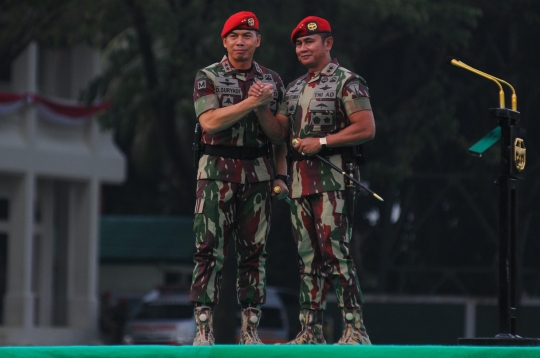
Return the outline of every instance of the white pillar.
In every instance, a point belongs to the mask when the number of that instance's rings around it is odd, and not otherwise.
[[[38,47],[36,43],[31,43],[14,61],[12,65],[12,91],[17,92],[29,92],[34,93],[37,91],[38,61]]]
[[[38,320],[39,326],[50,326],[52,323],[52,297],[53,293],[52,289],[53,283],[53,260],[54,242],[53,238],[54,232],[53,224],[54,216],[54,190],[53,181],[43,179],[38,182],[38,195],[41,215],[40,246],[40,256],[38,272],[38,286],[36,294],[39,296],[39,303]]]
[[[476,300],[472,299],[467,299],[465,305],[465,325],[464,329],[465,333],[465,338],[476,338],[476,312],[477,304]]]
[[[71,216],[69,226],[69,284],[68,292],[69,312],[68,321],[70,327],[86,329],[92,334],[97,334],[98,301],[96,296],[97,282],[98,248],[98,210],[99,184],[97,178],[92,178],[89,182],[70,184],[70,195],[69,203]]]
[[[32,270],[34,222],[35,173],[30,169],[17,178],[13,194],[10,200],[11,209],[9,218],[11,229],[8,241],[8,269],[7,286],[4,304],[5,325],[29,328],[33,326],[34,318],[34,296],[32,292]],[[38,44],[32,43],[27,48],[12,64],[12,90],[18,92],[37,92]],[[26,109],[23,115],[25,123],[25,135],[30,149],[35,136],[35,109]]]
[[[11,233],[8,243],[8,273],[7,286],[4,309],[6,326],[14,326],[28,328],[33,327],[34,317],[34,297],[31,286],[32,280],[32,258],[34,227],[34,207],[35,185],[35,175],[32,173],[27,173],[17,181],[11,203],[13,204],[10,213],[10,220],[13,220]]]

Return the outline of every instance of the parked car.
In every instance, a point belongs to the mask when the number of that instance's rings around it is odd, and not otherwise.
[[[135,309],[125,326],[123,344],[157,344],[180,345],[192,344],[195,333],[195,323],[193,317],[193,305],[189,298],[189,292],[185,289],[168,288],[166,287],[153,290],[142,298],[140,305]],[[259,336],[264,343],[270,344],[287,342],[290,338],[289,321],[285,304],[280,296],[281,292],[277,288],[267,287],[267,299],[261,310],[262,316],[258,330]],[[240,311],[238,311],[238,323],[236,333],[236,340],[239,341],[240,325]]]
[[[258,334],[262,342],[266,344],[284,343],[288,341],[290,334],[289,321],[285,304],[280,296],[280,292],[278,288],[271,287],[267,287],[266,303],[261,308],[261,318],[258,330]],[[240,319],[241,315],[239,310],[238,312],[238,326],[236,334],[236,341],[238,342],[240,337],[241,323]]]
[[[141,304],[135,311],[127,323],[125,328],[123,340],[124,344],[160,344],[179,345],[192,344],[195,334],[195,323],[193,317],[193,305],[189,298],[189,293],[184,290],[173,289],[169,288],[160,288],[152,291],[143,297]]]

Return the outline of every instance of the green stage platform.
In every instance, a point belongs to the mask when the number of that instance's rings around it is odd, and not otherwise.
[[[287,357],[316,358],[360,358],[387,358],[392,357],[417,358],[508,358],[512,357],[527,358],[540,358],[540,348],[488,347],[432,346],[335,346],[331,345],[309,346],[252,346],[218,345],[211,347],[199,347],[185,346],[181,347],[167,346],[73,346],[51,347],[0,347],[0,354],[1,358],[97,358],[235,358],[261,358],[268,357],[283,358]]]

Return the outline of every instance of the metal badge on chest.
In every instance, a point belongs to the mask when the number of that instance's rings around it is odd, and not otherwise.
[[[300,95],[306,83],[304,80],[297,82],[294,86],[289,89],[286,94],[287,110],[287,114],[290,115],[294,114],[296,111]]]

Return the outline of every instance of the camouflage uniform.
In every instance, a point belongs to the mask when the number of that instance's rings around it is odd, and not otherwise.
[[[199,161],[194,227],[196,242],[195,265],[191,289],[191,301],[202,304],[214,304],[218,302],[222,268],[226,254],[229,238],[235,239],[238,268],[237,286],[238,300],[244,306],[257,306],[265,302],[265,263],[267,256],[265,251],[266,239],[269,229],[271,210],[271,190],[273,175],[272,165],[267,155],[262,155],[254,159],[234,159],[204,154]],[[254,61],[251,69],[245,73],[240,72],[233,68],[225,55],[222,60],[199,71],[195,80],[194,95],[195,109],[197,117],[208,110],[215,109],[235,104],[245,99],[252,84],[257,80],[274,84],[274,98],[269,106],[274,115],[283,98],[284,90],[281,79],[275,72],[260,66]],[[253,111],[229,128],[214,134],[202,132],[202,141],[205,145],[259,149],[269,145],[268,140],[261,128]]]
[[[340,306],[351,310],[359,308],[362,302],[362,296],[354,264],[349,252],[349,246],[352,230],[347,215],[347,206],[345,202],[345,185],[343,175],[333,170],[325,164],[315,159],[300,161],[294,161],[292,167],[291,204],[293,233],[298,249],[298,260],[301,278],[300,304],[302,309],[321,310],[326,307],[326,296],[332,280]],[[314,75],[309,73],[292,82],[287,88],[285,101],[280,107],[278,113],[288,117],[291,129],[291,138],[323,137],[340,131],[350,124],[349,115],[358,111],[371,109],[367,85],[361,77],[342,67],[334,59],[318,74]],[[330,161],[345,170],[345,165],[339,153],[328,157]],[[355,164],[355,176],[359,178],[358,169]]]

